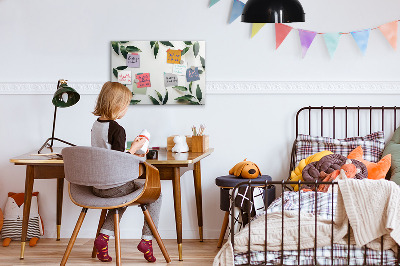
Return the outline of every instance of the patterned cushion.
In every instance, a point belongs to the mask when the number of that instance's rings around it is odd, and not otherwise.
[[[370,134],[363,137],[354,137],[342,139],[335,139],[327,137],[312,136],[308,135],[299,134],[296,140],[295,154],[295,160],[296,166],[303,159],[316,153],[324,150],[328,150],[334,153],[339,154],[346,156],[354,149],[358,146],[362,146],[364,153],[364,159],[372,162],[376,162],[380,160],[384,147],[384,135],[383,131],[379,131]]]

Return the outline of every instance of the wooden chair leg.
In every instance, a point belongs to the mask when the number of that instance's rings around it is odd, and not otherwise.
[[[223,240],[224,240],[224,238],[228,224],[229,220],[229,211],[226,211],[225,214],[223,222],[221,229],[219,240],[217,246],[217,248],[221,248]]]
[[[155,238],[164,257],[167,263],[170,263],[171,261],[171,260],[167,251],[164,245],[156,227],[152,219],[150,214],[145,205],[140,205],[140,207],[141,207],[145,217],[145,219],[151,230],[153,235]]]
[[[82,208],[82,210],[77,222],[74,230],[71,237],[65,252],[61,262],[60,265],[63,266],[65,265],[67,261],[73,247],[73,246],[78,234],[84,219],[87,212],[87,208]]]
[[[95,240],[97,238],[103,225],[105,221],[105,218],[107,213],[107,209],[103,209],[100,216],[98,227],[96,235],[96,236]],[[93,244],[92,257],[92,258],[96,258],[97,252],[97,251],[94,245]]]
[[[115,243],[116,261],[116,265],[119,266],[121,265],[121,254],[120,239],[120,235],[119,218],[119,214],[118,209],[115,209],[114,220],[114,225]]]

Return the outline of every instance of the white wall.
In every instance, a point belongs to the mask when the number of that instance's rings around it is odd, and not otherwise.
[[[301,59],[298,32],[292,32],[278,51],[274,50],[275,43],[273,25],[267,25],[250,41],[250,26],[236,21],[231,25],[227,24],[231,0],[222,0],[209,10],[208,0],[134,1],[77,0],[65,1],[0,0],[0,31],[1,45],[0,82],[55,82],[62,77],[74,82],[104,82],[110,78],[109,42],[116,39],[139,40],[166,39],[177,40],[190,39],[205,40],[207,44],[206,55],[208,81],[334,81],[399,81],[398,70],[399,53],[392,50],[380,32],[373,31],[366,56],[362,57],[350,35],[343,36],[335,58],[330,60],[321,36],[317,37],[305,59]],[[276,181],[284,178],[288,170],[290,147],[294,137],[294,114],[301,106],[316,105],[398,105],[399,95],[301,95],[264,94],[260,95],[207,95],[206,105],[201,107],[185,106],[133,106],[120,122],[126,129],[128,138],[133,138],[144,127],[153,133],[154,145],[165,145],[167,136],[178,133],[188,134],[193,124],[205,123],[215,152],[203,162],[203,205],[205,238],[218,238],[223,215],[219,208],[219,192],[214,182],[215,177],[226,174],[235,163],[246,157],[258,163],[263,174],[270,174]],[[9,158],[38,148],[46,138],[50,136],[53,110],[49,95],[10,95],[2,94],[0,98],[0,205],[3,208],[8,191],[20,192],[24,190],[25,167],[9,164]],[[293,25],[305,29],[323,31],[347,31],[373,27],[397,19],[400,3],[396,1],[340,0],[334,2],[303,0],[307,23]],[[81,101],[74,107],[59,110],[56,136],[79,145],[89,145],[91,124],[95,118],[91,115],[96,95],[82,95]],[[46,228],[46,237],[55,237],[55,212],[56,204],[55,181],[38,180],[33,189],[40,192],[40,209]],[[197,238],[197,222],[192,177],[188,172],[182,178],[183,237]],[[175,238],[175,221],[171,214],[173,207],[171,182],[163,180],[162,187],[164,199],[159,228],[163,238]],[[138,208],[131,208],[122,221],[122,238],[139,238],[142,219]],[[71,203],[65,189],[62,237],[70,237],[80,209]],[[80,237],[93,237],[99,213],[90,211],[81,231]]]

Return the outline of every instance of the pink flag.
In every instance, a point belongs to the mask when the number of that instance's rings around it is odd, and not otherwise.
[[[290,32],[292,29],[293,28],[284,24],[279,23],[275,23],[276,39],[276,49],[278,49],[278,48]]]
[[[300,29],[298,30],[299,32],[300,40],[302,48],[302,57],[304,58],[307,52],[315,37],[317,33],[318,32],[309,31]]]
[[[397,37],[398,25],[398,21],[392,21],[394,22],[387,23],[378,27],[383,34],[386,38],[395,51],[397,47]]]

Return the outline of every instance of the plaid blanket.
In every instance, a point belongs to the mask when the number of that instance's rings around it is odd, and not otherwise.
[[[317,198],[314,192],[285,192],[283,196],[278,198],[268,207],[267,214],[282,211],[282,202],[284,210],[292,210],[297,211],[300,207],[300,211],[315,214],[327,219],[332,219],[332,212],[335,216],[336,200],[336,194],[317,192]],[[333,244],[333,255],[334,259],[332,264],[332,247],[328,246],[316,249],[317,265],[343,265],[347,265],[348,253],[348,245]],[[353,245],[350,245],[350,265],[376,265],[381,265],[381,252]],[[314,249],[301,250],[299,256],[297,250],[288,251],[284,251],[283,256],[283,265],[298,265],[298,259],[300,259],[300,265],[314,265]],[[250,265],[265,264],[265,254],[267,258],[266,265],[281,265],[281,251],[267,251],[267,253],[263,252],[250,252]],[[384,265],[395,265],[396,259],[394,252],[391,250],[385,250],[383,253],[383,261]],[[241,265],[248,264],[248,253],[235,254],[235,265]],[[255,220],[261,215],[265,215],[265,212],[254,217]]]

